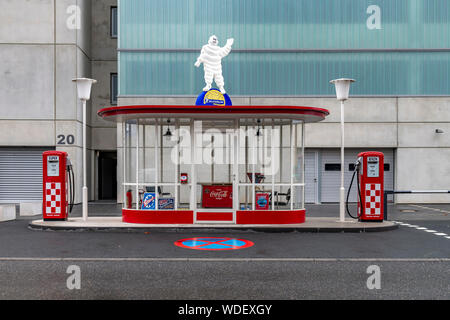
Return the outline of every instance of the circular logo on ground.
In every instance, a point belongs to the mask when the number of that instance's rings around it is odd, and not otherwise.
[[[194,238],[189,238],[176,241],[174,244],[179,247],[197,250],[210,250],[214,251],[229,250],[234,250],[246,248],[250,247],[254,245],[254,243],[248,240],[223,237],[198,237]]]

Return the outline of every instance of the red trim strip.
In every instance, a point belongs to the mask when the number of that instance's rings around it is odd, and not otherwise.
[[[305,222],[305,210],[284,210],[272,211],[263,210],[259,211],[237,211],[236,216],[236,223],[239,224],[299,224]]]
[[[98,115],[104,118],[119,115],[148,114],[154,114],[161,113],[170,115],[171,114],[181,114],[183,113],[195,115],[208,114],[279,114],[304,115],[311,115],[323,118],[329,115],[329,111],[322,108],[299,106],[230,106],[222,107],[200,106],[159,105],[138,105],[136,106],[130,106],[110,107],[104,108],[98,111]]]
[[[233,213],[231,212],[197,212],[197,220],[200,221],[227,221],[232,222],[233,220]]]
[[[150,224],[193,224],[194,220],[193,211],[183,210],[154,210],[150,211],[144,210],[122,209],[122,221],[127,223]]]

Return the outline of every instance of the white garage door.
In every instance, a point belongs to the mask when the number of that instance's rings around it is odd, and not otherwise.
[[[45,149],[20,149],[12,148],[10,149],[0,149],[0,203],[13,203],[38,201],[42,201],[42,153]]]
[[[305,151],[305,203],[317,203],[318,201],[318,157],[319,151]],[[297,176],[301,178],[301,155],[299,151],[297,172]],[[296,199],[301,199],[302,196],[300,188],[296,188],[297,192]]]
[[[329,150],[322,150],[321,173],[321,202],[339,202],[340,176],[340,149],[331,149]],[[385,171],[384,175],[385,183],[384,189],[388,189],[393,190],[394,182],[394,153],[393,149],[372,149],[369,151],[379,151],[384,153],[385,159]],[[347,195],[348,189],[353,173],[350,169],[350,165],[355,163],[358,153],[368,150],[350,149],[346,149],[344,158],[345,166],[344,185],[346,189],[345,197]],[[355,177],[349,199],[350,202],[356,202],[357,198],[357,192],[356,175]]]

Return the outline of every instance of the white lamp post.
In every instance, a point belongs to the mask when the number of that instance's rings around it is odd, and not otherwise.
[[[88,215],[88,191],[87,186],[86,163],[86,102],[90,99],[92,83],[93,84],[97,83],[97,80],[85,78],[78,78],[71,80],[77,84],[78,98],[82,101],[83,107],[83,178],[82,201],[82,216],[84,221],[87,221]]]
[[[344,101],[348,100],[350,87],[350,84],[356,80],[350,79],[342,78],[340,79],[336,79],[329,82],[335,85],[337,100],[341,102],[341,176],[340,199],[340,222],[345,222],[345,198],[344,175],[345,170],[344,159]]]

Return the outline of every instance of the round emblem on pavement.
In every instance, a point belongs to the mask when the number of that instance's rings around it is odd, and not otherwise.
[[[198,237],[194,238],[189,238],[176,241],[174,244],[179,247],[197,250],[211,250],[215,251],[226,250],[234,250],[246,248],[250,247],[254,245],[254,243],[248,240],[223,237]]]

